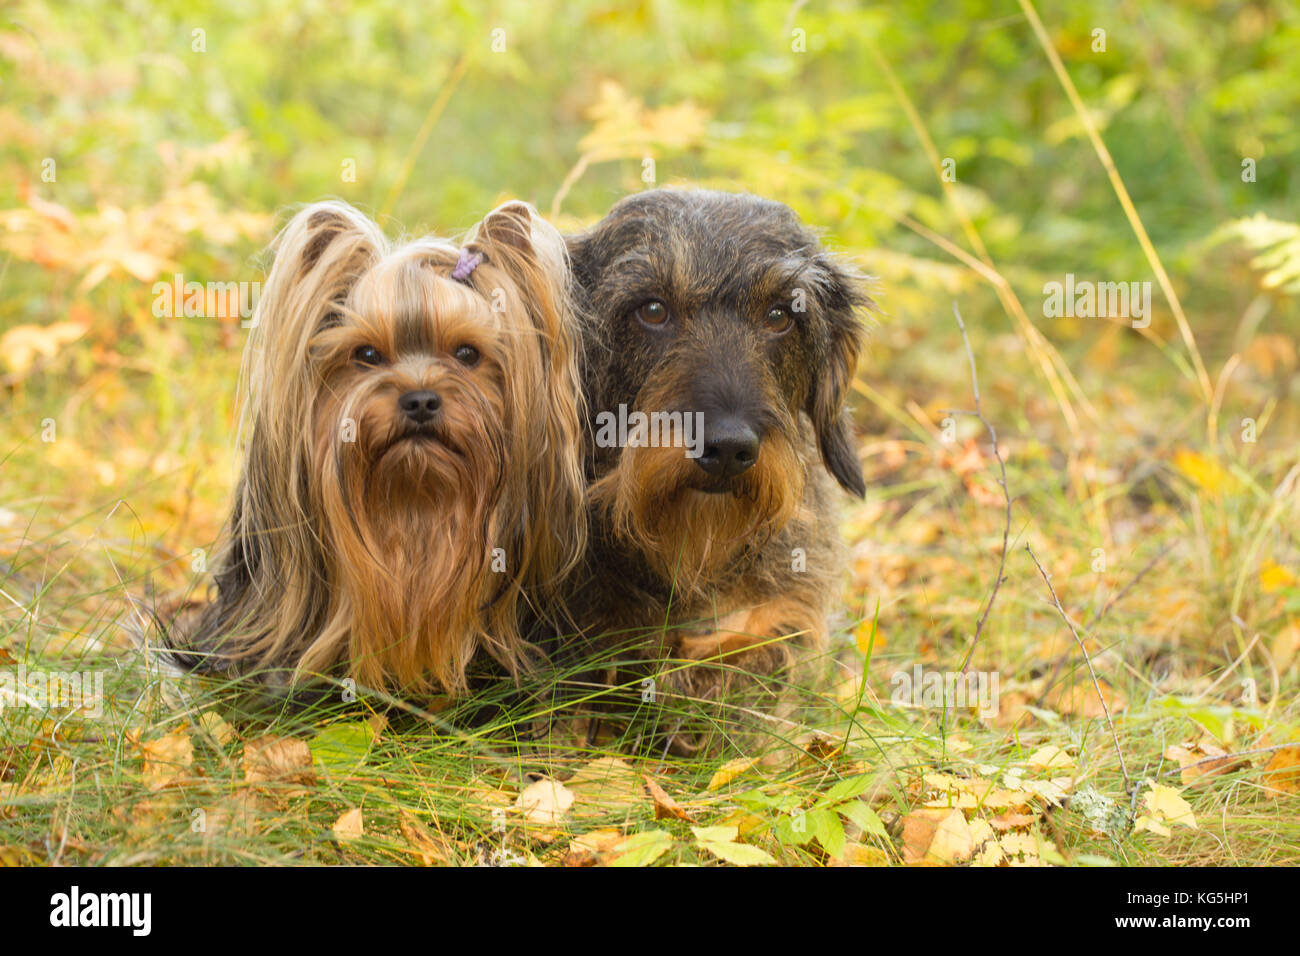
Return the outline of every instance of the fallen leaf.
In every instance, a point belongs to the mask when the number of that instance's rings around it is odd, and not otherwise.
[[[357,807],[344,812],[333,825],[332,829],[336,838],[342,842],[355,841],[363,836],[364,830],[362,811]]]
[[[568,850],[562,860],[563,865],[569,867],[581,867],[594,866],[608,858],[616,848],[625,842],[627,838],[619,829],[603,828],[573,838],[570,842]]]
[[[399,828],[412,853],[418,857],[424,866],[438,866],[447,863],[448,849],[444,844],[436,839],[429,829],[412,816],[408,811],[403,810],[399,819]]]
[[[839,855],[829,859],[826,865],[830,867],[884,867],[890,865],[890,858],[886,852],[877,847],[853,843],[847,843]]]
[[[1165,785],[1153,784],[1143,800],[1151,818],[1157,823],[1183,825],[1194,829],[1198,828],[1191,807],[1182,797],[1177,789]]]
[[[1174,467],[1193,483],[1209,494],[1232,493],[1240,490],[1241,480],[1225,469],[1219,461],[1188,449],[1183,448],[1176,451],[1173,457]]]
[[[649,776],[645,774],[644,778],[647,789],[654,803],[656,819],[671,818],[687,821],[694,819]]]
[[[1074,768],[1074,762],[1067,753],[1057,746],[1047,745],[1034,752],[1027,760],[1027,766],[1032,769],[1070,769]]]
[[[88,331],[86,326],[71,321],[46,325],[15,325],[0,337],[0,353],[13,372],[20,376],[27,372],[37,357],[52,358],[60,349],[82,337]]]
[[[294,797],[306,794],[307,788],[316,785],[316,776],[313,768],[311,751],[305,741],[290,737],[264,736],[244,743],[242,764],[247,782],[251,784],[275,784],[288,786],[277,790],[278,794],[285,797]]]
[[[1147,815],[1139,815],[1135,821],[1134,826],[1134,832],[1148,831],[1164,837],[1168,837],[1172,835],[1172,831],[1161,823],[1152,817]]]
[[[257,832],[258,820],[265,806],[255,791],[243,790],[229,796],[212,808],[197,816],[191,810],[191,829],[202,833],[205,846],[209,847],[220,838],[222,842],[231,843],[254,836]]]
[[[574,802],[574,795],[563,784],[548,778],[543,778],[532,783],[521,791],[514,805],[522,811],[526,822],[540,826],[556,826]]]
[[[995,816],[988,821],[991,828],[1003,831],[1026,828],[1032,825],[1038,818],[1034,815],[1019,813],[1003,813]]]
[[[146,784],[151,791],[160,790],[175,783],[185,775],[193,764],[193,744],[187,733],[177,732],[139,745],[144,757],[144,777]]]
[[[956,809],[949,810],[924,808],[913,811],[903,818],[903,853],[905,863],[916,863],[930,861],[947,864],[962,862],[970,858],[974,848],[971,831],[963,813]]]
[[[664,830],[652,830],[635,834],[615,847],[606,865],[620,867],[636,867],[647,866],[654,862],[671,848],[674,843],[673,837]]]
[[[1165,751],[1165,758],[1178,762],[1181,781],[1186,786],[1198,779],[1225,774],[1246,766],[1248,761],[1239,757],[1235,757],[1207,736],[1196,742],[1186,741],[1179,745],[1169,745]]]
[[[713,775],[706,789],[712,791],[719,789],[753,767],[757,762],[756,758],[749,758],[741,757],[729,761],[721,766]]]
[[[713,827],[690,827],[697,843],[701,848],[725,862],[740,866],[767,865],[775,864],[776,860],[760,848],[736,842],[739,830],[734,826],[715,826]]]
[[[1008,729],[1022,723],[1028,723],[1035,718],[1030,708],[1031,697],[1026,693],[1021,691],[1007,691],[998,695],[998,713],[989,721],[997,728]]]
[[[998,843],[1012,865],[1041,865],[1039,841],[1032,833],[1010,832],[999,837]]]
[[[582,766],[563,785],[579,800],[582,807],[591,809],[592,813],[598,813],[604,808],[622,808],[641,803],[645,799],[641,777],[631,765],[618,758],[604,757]]]
[[[205,711],[198,719],[198,726],[220,746],[224,746],[234,739],[235,733],[230,724],[214,711]]]
[[[307,744],[315,767],[324,771],[327,777],[345,777],[355,771],[366,759],[377,737],[375,727],[367,720],[333,722],[316,733]]]
[[[1091,680],[1085,675],[1083,679],[1073,683],[1056,685],[1044,698],[1044,705],[1060,714],[1096,719],[1104,718],[1105,712],[1100,702],[1103,698],[1112,717],[1127,706],[1126,698],[1103,679],[1097,680],[1101,690],[1101,699]]]
[[[1270,559],[1263,562],[1259,574],[1259,578],[1261,589],[1264,593],[1275,593],[1294,586],[1296,582],[1296,576],[1292,571]]]
[[[1263,781],[1275,795],[1282,793],[1294,795],[1300,792],[1300,745],[1280,749],[1273,754],[1265,768]]]

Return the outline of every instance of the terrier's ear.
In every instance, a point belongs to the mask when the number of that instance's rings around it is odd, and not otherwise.
[[[554,310],[567,305],[570,269],[563,238],[530,204],[512,199],[494,209],[473,230],[466,242],[467,247],[484,253],[488,262],[505,271],[521,288],[556,297],[556,301],[543,307]]]
[[[379,227],[362,213],[343,202],[329,201],[308,205],[297,213],[281,231],[271,245],[274,261],[263,288],[253,325],[256,332],[250,341],[274,342],[278,353],[290,362],[302,362],[307,341],[331,309],[331,304],[343,299],[358,277],[382,254],[385,240]]]
[[[522,201],[513,200],[502,204],[486,216],[480,225],[479,234],[486,241],[527,253],[532,249],[532,237],[534,213],[531,207]]]
[[[330,201],[309,205],[297,213],[272,242],[273,264],[261,291],[245,353],[240,388],[247,436],[256,432],[283,456],[308,455],[306,431],[301,420],[311,406],[317,384],[310,357],[312,339],[333,314],[361,275],[385,252],[383,232],[370,219],[346,203]]]
[[[275,272],[289,282],[301,281],[314,272],[328,271],[332,276],[320,275],[317,280],[324,280],[327,287],[339,281],[355,278],[358,264],[370,262],[381,249],[385,240],[379,227],[361,212],[343,202],[327,201],[308,205],[296,214],[271,245],[275,256]]]
[[[466,243],[484,252],[490,268],[475,270],[475,281],[490,284],[506,276],[518,291],[518,332],[530,326],[535,336],[521,338],[508,384],[513,459],[527,466],[503,496],[516,516],[511,522],[521,540],[515,565],[520,578],[539,593],[551,594],[560,577],[579,561],[585,536],[584,477],[581,466],[585,434],[577,353],[578,341],[570,296],[570,273],[563,237],[527,203],[510,200],[487,215]]]

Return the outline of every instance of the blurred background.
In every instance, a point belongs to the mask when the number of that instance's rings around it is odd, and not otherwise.
[[[1060,560],[1086,574],[1099,547],[1130,562],[1158,527],[1197,538],[1186,559],[1208,574],[1237,547],[1233,531],[1252,528],[1295,447],[1300,219],[1300,16],[1289,0],[1043,3],[1036,10],[1084,109],[1073,103],[1024,10],[1015,2],[493,2],[63,2],[0,5],[0,529],[9,558],[34,543],[102,544],[135,571],[91,560],[78,587],[93,590],[146,573],[171,588],[192,582],[195,550],[209,548],[223,518],[233,472],[233,402],[243,332],[237,312],[159,318],[157,283],[260,281],[264,248],[293,204],[339,196],[381,218],[391,232],[459,234],[506,196],[528,199],[566,231],[594,222],[617,198],[651,184],[702,184],[785,200],[877,281],[878,323],[853,399],[873,494],[845,518],[859,551],[849,602],[883,597],[901,628],[912,614],[928,634],[941,600],[907,595],[921,559],[961,614],[980,603],[979,577],[952,579],[933,545],[955,535],[960,575],[973,575],[999,537],[1002,499],[981,425],[944,410],[971,406],[969,367],[952,313],[959,302],[981,372],[986,415],[997,424],[1014,473],[1017,533],[1045,535]],[[1085,280],[1152,282],[1153,318],[1146,330],[1120,320],[1045,316],[1043,286],[1070,273]],[[1158,620],[1204,620],[1207,588],[1191,581]],[[1190,509],[1188,494],[1226,501],[1221,535]],[[1129,218],[1088,132],[1103,138],[1135,211]],[[1166,271],[1180,310],[1162,292],[1154,261]]]

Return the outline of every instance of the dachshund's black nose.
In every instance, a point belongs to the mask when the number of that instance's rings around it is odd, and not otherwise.
[[[704,452],[696,461],[697,465],[711,476],[724,479],[735,477],[753,466],[759,454],[760,438],[754,429],[740,419],[726,418],[705,429]]]
[[[413,391],[402,394],[398,401],[399,407],[408,418],[417,424],[423,425],[434,419],[441,408],[442,400],[436,392],[430,391]]]

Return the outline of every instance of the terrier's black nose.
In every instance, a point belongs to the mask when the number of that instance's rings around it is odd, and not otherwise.
[[[434,391],[413,391],[402,394],[398,401],[399,407],[408,418],[417,424],[423,425],[432,420],[439,412],[442,402],[440,396]]]
[[[756,463],[760,445],[760,438],[754,429],[740,419],[728,418],[719,421],[706,429],[704,437],[704,452],[696,461],[697,465],[710,475],[719,478],[731,478],[744,472]]]

